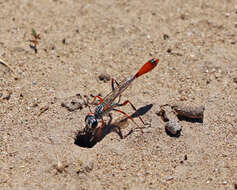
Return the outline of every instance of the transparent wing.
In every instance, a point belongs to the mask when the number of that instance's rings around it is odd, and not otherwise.
[[[120,84],[116,86],[109,94],[104,97],[104,99],[103,103],[106,105],[108,104],[112,104],[115,99],[128,87],[135,78],[133,77],[131,78],[125,79],[122,81],[118,83]]]

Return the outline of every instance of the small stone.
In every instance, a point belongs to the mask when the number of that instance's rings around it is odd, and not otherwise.
[[[111,78],[109,74],[100,74],[99,76],[99,80],[106,82],[110,81]]]
[[[56,168],[58,172],[62,173],[63,171],[63,165],[61,161],[58,161],[57,166]]]
[[[230,13],[225,13],[225,16],[228,17],[230,16]]]
[[[51,45],[50,49],[53,50],[55,50],[55,45]]]
[[[169,35],[165,34],[163,36],[164,41],[165,40],[169,39]]]
[[[168,48],[167,51],[167,53],[171,53],[172,51],[172,49]]]
[[[187,160],[187,155],[185,155],[184,158],[184,160]]]
[[[173,176],[169,176],[167,179],[167,181],[170,181],[174,179],[174,177]]]
[[[186,15],[185,14],[181,14],[180,17],[183,21],[184,20],[186,19]]]
[[[177,135],[180,134],[181,130],[182,130],[182,126],[180,125],[178,121],[174,120],[170,120],[166,123],[165,128],[165,129],[173,135]]]
[[[227,181],[223,181],[223,185],[226,185],[227,183]]]

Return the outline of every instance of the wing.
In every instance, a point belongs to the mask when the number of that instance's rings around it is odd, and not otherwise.
[[[119,82],[119,86],[118,84],[109,94],[104,97],[104,101],[103,102],[105,105],[110,104],[112,104],[115,99],[126,89],[127,89],[127,88],[135,78],[136,77],[131,77],[133,78],[129,78],[122,80],[124,81]]]

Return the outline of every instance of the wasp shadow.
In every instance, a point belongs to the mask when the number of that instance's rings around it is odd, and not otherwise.
[[[112,117],[110,114],[110,118],[109,120],[102,129],[102,131],[99,137],[97,137],[94,135],[92,134],[97,134],[99,129],[100,128],[95,129],[94,133],[86,133],[83,131],[78,131],[75,137],[74,142],[75,145],[86,148],[91,148],[97,144],[99,142],[105,138],[103,137],[105,137],[112,132],[113,132],[117,133],[121,140],[132,134],[133,130],[133,129],[128,132],[127,134],[123,135],[121,129],[121,125],[123,125],[129,118],[127,117],[122,119],[118,122],[116,123],[112,123],[113,118]],[[145,114],[152,108],[153,104],[150,104],[137,109],[137,111],[130,116],[133,118],[135,118],[141,116]]]
[[[149,104],[147,105],[142,107],[138,109],[137,110],[137,111],[130,116],[133,118],[134,118],[144,115],[152,108],[153,104]]]

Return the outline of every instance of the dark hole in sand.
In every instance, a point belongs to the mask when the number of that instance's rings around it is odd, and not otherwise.
[[[74,144],[81,147],[87,148],[91,148],[97,143],[94,139],[93,141],[93,137],[92,134],[87,133],[80,131],[79,131],[76,136],[75,139]]]

